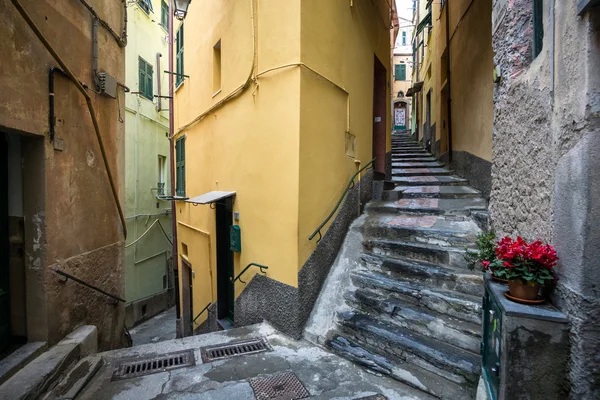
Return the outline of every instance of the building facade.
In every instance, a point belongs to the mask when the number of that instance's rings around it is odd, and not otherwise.
[[[392,65],[392,91],[391,95],[392,113],[392,124],[394,130],[411,130],[411,97],[407,96],[407,91],[412,87],[413,71],[413,53],[412,48],[413,26],[414,2],[409,0],[401,0],[397,2],[397,32],[390,32],[393,37],[392,43],[394,43]]]
[[[175,138],[177,150],[177,195],[189,199],[177,201],[177,221],[180,261],[183,330],[216,329],[216,321],[206,323],[207,316],[215,316],[222,326],[251,324],[266,319],[286,333],[299,337],[350,221],[358,215],[360,203],[370,196],[373,173],[366,169],[338,212],[333,225],[330,219],[318,235],[315,230],[335,208],[351,177],[373,160],[375,175],[384,176],[390,144],[390,31],[393,12],[388,2],[231,0],[193,3],[184,22],[176,28],[175,45],[177,71],[190,77],[178,77],[175,101]]]
[[[126,84],[132,92],[125,97],[125,125],[126,129],[125,144],[125,184],[126,188],[125,207],[129,235],[125,251],[125,281],[126,321],[129,326],[150,317],[174,304],[173,279],[171,256],[171,214],[170,203],[163,198],[170,193],[170,176],[168,101],[168,75],[163,72],[168,69],[168,3],[163,0],[143,0],[129,6],[128,27],[128,45],[126,49]]]
[[[2,246],[0,266],[2,274],[0,293],[2,347],[20,341],[56,343],[80,325],[97,325],[100,349],[121,347],[125,344],[123,295],[123,247],[126,230],[121,208],[124,171],[124,77],[126,34],[126,2],[80,1],[61,1],[1,0],[0,5],[0,22],[5,36],[0,45],[3,54],[0,99],[0,128],[2,200],[1,229]],[[43,34],[48,44],[44,45],[40,39]]]

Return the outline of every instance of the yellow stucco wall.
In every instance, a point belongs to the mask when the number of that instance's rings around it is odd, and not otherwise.
[[[254,8],[257,50],[253,80],[240,94],[177,135],[186,135],[186,197],[192,197],[214,190],[236,190],[234,210],[239,212],[243,251],[235,256],[235,274],[239,273],[248,263],[255,262],[269,266],[266,276],[292,286],[298,286],[298,270],[314,249],[316,240],[308,241],[308,236],[332,209],[349,179],[356,171],[355,159],[346,155],[345,139],[350,111],[350,132],[357,137],[357,158],[366,163],[372,158],[373,84],[374,53],[389,68],[389,27],[382,18],[383,10],[373,7],[372,2],[354,2],[354,8],[346,1],[223,0],[218,2],[192,3],[185,23],[184,72],[190,76],[175,93],[175,132],[245,83],[252,66],[253,54],[251,4]],[[178,200],[177,209],[179,251],[186,244],[187,257],[195,274],[193,281],[194,313],[216,298],[215,212],[207,206],[194,206]],[[213,96],[212,47],[221,39],[222,91]],[[247,283],[258,270],[250,269],[243,277]],[[245,288],[244,284],[236,283],[236,296]],[[388,116],[386,132],[391,130]],[[206,317],[202,316],[196,323],[202,323]],[[388,2],[381,0],[380,8]]]
[[[491,2],[482,1],[474,2],[468,12],[469,0],[450,1],[451,52],[453,133],[452,131],[452,151],[466,151],[488,161],[492,160],[493,100],[493,56],[491,26],[492,7]],[[465,64],[470,67],[464,69]],[[460,19],[460,28],[457,27]]]
[[[373,93],[374,60],[375,54],[388,71],[387,75],[389,83],[390,30],[384,19],[386,1],[372,2],[355,1],[352,8],[347,1],[338,0],[334,1],[304,0],[302,4],[302,62],[336,84],[335,85],[313,72],[303,68],[301,78],[300,147],[300,180],[298,222],[298,268],[301,268],[316,246],[316,240],[308,241],[308,237],[333,209],[351,177],[357,170],[356,160],[366,163],[372,159]],[[346,130],[356,138],[356,157],[347,155],[346,148]],[[390,117],[386,115],[386,133],[391,131]],[[388,102],[385,111],[389,110],[389,84],[386,95]],[[389,136],[386,150],[390,149]]]

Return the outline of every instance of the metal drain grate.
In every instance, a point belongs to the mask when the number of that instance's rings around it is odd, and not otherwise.
[[[205,347],[201,348],[201,356],[204,363],[241,355],[246,355],[269,351],[272,351],[271,347],[265,337],[257,339],[243,341],[233,342],[225,344]]]
[[[365,397],[363,397],[355,400],[387,400],[389,399],[385,396],[380,394],[376,394],[378,395],[374,395]]]
[[[193,350],[187,350],[185,351],[175,352],[149,358],[123,360],[118,362],[113,370],[112,381],[132,378],[161,372],[184,367],[195,366],[195,359]]]
[[[257,400],[269,400],[273,399],[282,400],[292,400],[308,398],[310,395],[293,372],[286,372],[264,377],[251,379],[249,382],[253,390]]]

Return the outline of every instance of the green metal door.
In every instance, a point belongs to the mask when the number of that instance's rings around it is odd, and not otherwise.
[[[9,291],[9,264],[8,231],[8,163],[7,144],[5,136],[0,134],[0,217],[0,351],[4,350],[9,344],[10,340],[10,314]]]
[[[490,293],[489,287],[486,288],[483,305],[483,328],[482,357],[483,371],[489,394],[492,400],[496,400],[498,396],[499,382],[501,364],[500,361],[501,357],[502,312],[494,298]]]

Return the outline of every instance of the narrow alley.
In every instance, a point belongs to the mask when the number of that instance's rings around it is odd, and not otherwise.
[[[600,115],[600,0],[112,0],[0,0],[0,67],[0,337],[0,400],[600,400],[600,263],[596,254],[600,239]]]

